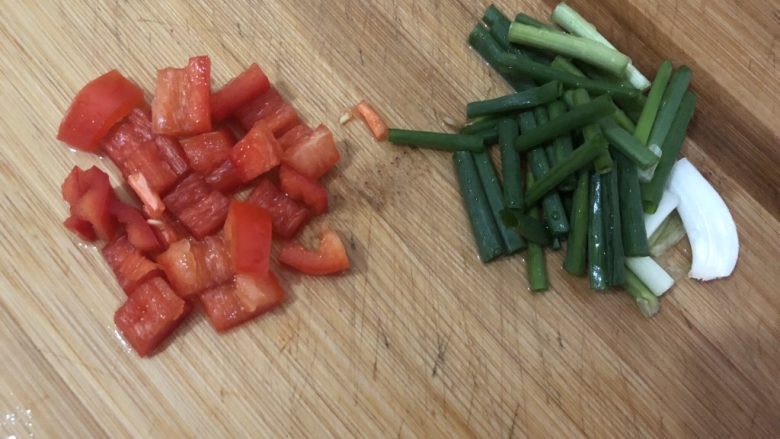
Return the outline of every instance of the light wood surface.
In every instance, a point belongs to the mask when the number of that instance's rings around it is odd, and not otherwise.
[[[681,281],[663,301],[660,316],[644,320],[625,294],[592,294],[584,281],[561,274],[561,254],[549,254],[552,290],[538,297],[528,293],[521,256],[486,265],[477,262],[448,155],[375,143],[360,124],[336,126],[343,109],[366,97],[396,126],[441,130],[444,118],[462,119],[463,103],[507,91],[464,41],[487,2],[384,0],[187,2],[77,1],[58,2],[0,1],[0,270],[0,434],[4,437],[400,437],[482,437],[489,438],[632,437],[780,438],[780,227],[778,121],[778,2],[638,0],[572,1],[644,70],[652,72],[663,56],[691,64],[700,104],[685,152],[722,193],[737,222],[742,246],[738,269],[729,280],[706,284],[683,279],[689,251],[683,243],[663,260]],[[161,353],[141,360],[119,343],[111,319],[123,296],[95,248],[81,245],[60,226],[67,209],[59,194],[60,183],[73,165],[114,167],[92,156],[71,152],[53,138],[60,119],[74,93],[88,80],[116,67],[150,90],[157,67],[182,64],[195,53],[212,55],[215,86],[256,60],[310,122],[324,121],[334,130],[344,158],[330,183],[333,212],[325,219],[347,238],[355,268],[347,275],[323,280],[282,272],[282,280],[294,298],[282,310],[219,337],[201,315],[188,320]],[[554,2],[504,2],[503,9],[545,16]]]

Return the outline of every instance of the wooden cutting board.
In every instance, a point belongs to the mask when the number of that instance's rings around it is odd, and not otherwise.
[[[627,295],[588,292],[586,281],[561,274],[561,252],[548,254],[552,290],[540,296],[528,293],[522,256],[485,265],[478,263],[447,154],[374,143],[360,123],[339,127],[337,121],[345,108],[366,97],[396,126],[441,130],[447,117],[460,122],[466,101],[500,95],[508,89],[464,43],[487,2],[343,1],[182,1],[164,2],[107,1],[27,2],[8,0],[0,8],[0,216],[0,431],[3,437],[483,437],[487,438],[592,437],[780,437],[780,224],[777,65],[780,6],[776,0],[751,2],[646,0],[571,1],[647,73],[665,57],[691,65],[700,104],[685,152],[722,193],[737,222],[742,246],[738,269],[729,280],[705,284],[684,279],[689,250],[684,242],[663,261],[681,281],[662,301],[662,313],[650,321],[640,316]],[[67,149],[53,138],[70,99],[85,82],[116,67],[150,91],[157,67],[183,64],[196,53],[212,55],[215,86],[256,60],[311,124],[321,121],[333,128],[344,158],[329,183],[333,212],[324,219],[346,237],[354,267],[348,275],[323,280],[280,271],[292,298],[283,309],[226,335],[218,336],[200,314],[189,319],[160,354],[141,360],[120,343],[111,318],[124,297],[95,248],[80,244],[61,227],[67,209],[59,194],[60,183],[73,165],[99,165],[118,175],[109,162]],[[501,8],[546,17],[554,2],[503,1]]]

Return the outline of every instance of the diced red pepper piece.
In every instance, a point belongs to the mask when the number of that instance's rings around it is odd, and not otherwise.
[[[325,275],[337,273],[346,270],[351,266],[344,246],[338,234],[332,230],[325,228],[321,233],[319,248],[315,251],[309,250],[297,243],[288,243],[284,245],[279,256],[279,261],[301,272],[312,275]]]
[[[168,249],[157,257],[157,262],[163,270],[177,294],[181,297],[186,298],[233,279],[233,269],[229,251],[222,237],[211,236],[202,241],[196,241],[185,239],[172,244]]]
[[[114,316],[114,321],[118,329],[126,340],[141,357],[150,355],[164,339],[171,334],[190,310],[190,306],[173,292],[167,282],[158,276],[138,286],[116,312]]]
[[[245,310],[251,312],[264,312],[274,307],[282,302],[285,297],[285,292],[281,287],[276,276],[273,272],[269,271],[264,274],[236,274],[235,281],[236,292]]]
[[[153,191],[145,177],[142,173],[135,173],[128,176],[127,180],[129,185],[141,201],[142,202],[144,211],[149,218],[160,218],[165,210],[165,206],[162,200],[157,193]]]
[[[220,130],[202,134],[181,140],[181,145],[193,170],[203,174],[207,174],[222,164],[228,157],[235,142],[232,135],[224,130]]]
[[[306,206],[310,208],[313,214],[318,215],[324,213],[328,210],[328,193],[324,186],[316,180],[311,179],[301,174],[289,167],[282,165],[279,171],[279,178],[281,190],[288,196],[297,201],[302,201]]]
[[[225,223],[225,238],[228,244],[234,269],[238,273],[253,273],[264,275],[268,273],[272,239],[272,222],[271,215],[264,209],[254,204],[232,200],[229,209],[227,219]]]
[[[85,241],[91,242],[95,241],[97,237],[92,224],[87,221],[75,216],[69,216],[64,222],[64,226],[69,230],[77,235],[81,239]]]
[[[76,218],[69,221],[69,229],[77,233],[82,237],[91,237],[89,229],[76,219],[90,223],[93,232],[99,239],[109,241],[115,236],[116,222],[109,210],[110,205],[115,196],[107,174],[94,166],[85,171],[77,167],[73,168],[63,184],[62,191],[63,196],[69,204],[71,216]]]
[[[137,286],[151,278],[162,275],[158,265],[149,259],[138,249],[132,245],[126,235],[121,235],[120,237],[105,245],[102,251],[103,256],[114,273],[120,285],[127,295],[135,290]]]
[[[161,217],[147,221],[153,228],[157,237],[161,244],[162,250],[163,251],[167,250],[171,244],[179,241],[187,236],[186,232],[182,228],[169,214],[163,213]]]
[[[75,205],[85,191],[86,190],[82,188],[81,175],[84,171],[77,167],[74,167],[64,181],[61,187],[61,192],[63,199],[71,205]]]
[[[301,228],[308,222],[311,216],[309,210],[284,194],[276,186],[269,178],[265,177],[259,181],[257,185],[250,194],[246,201],[266,209],[270,213],[272,220],[272,229],[275,234],[284,239],[289,239],[296,235]]]
[[[152,191],[159,194],[165,192],[179,179],[181,162],[175,158],[175,154],[171,152],[171,148],[179,146],[170,144],[176,140],[160,137],[156,138],[152,135],[148,112],[143,109],[137,108],[121,123],[112,130],[103,142],[103,148],[122,173],[127,178],[134,173],[140,173],[144,175]],[[186,172],[186,160],[183,164]],[[172,165],[178,167],[175,170]]]
[[[141,144],[154,139],[151,129],[151,116],[148,110],[140,107],[132,110],[124,120],[113,128],[103,140],[102,146],[114,163],[122,169],[128,156],[132,155]]]
[[[353,111],[363,120],[370,130],[375,139],[382,141],[387,139],[389,129],[385,122],[372,106],[365,101],[362,101],[356,105]]]
[[[100,142],[113,126],[125,117],[136,107],[143,103],[143,91],[136,85],[124,77],[117,70],[112,70],[88,83],[78,92],[65,114],[58,130],[57,139],[79,149],[90,152],[96,151],[100,146]]]
[[[210,100],[211,93],[210,76],[211,62],[207,56],[197,56],[189,59],[188,65],[183,68],[166,68],[158,71],[155,93],[152,103],[152,129],[155,134],[174,136],[188,136],[211,131],[211,123]]]
[[[265,173],[279,165],[282,152],[273,134],[263,121],[258,121],[246,135],[235,145],[230,153],[230,159],[233,163],[241,176],[243,182],[247,182]]]
[[[152,228],[139,210],[116,199],[112,201],[110,208],[112,214],[116,216],[117,220],[124,225],[129,242],[135,247],[142,251],[149,252],[159,251],[161,248],[161,244]]]
[[[164,136],[158,136],[154,139],[158,149],[164,160],[177,177],[181,177],[187,174],[190,170],[190,166],[182,148],[177,140],[173,138]]]
[[[278,142],[282,150],[286,150],[297,143],[302,139],[306,137],[312,133],[312,129],[305,124],[302,123],[295,126],[286,132],[278,138]]]
[[[268,91],[241,106],[234,114],[247,131],[251,129],[257,121],[262,120],[277,137],[282,135],[288,130],[300,123],[300,119],[293,106],[284,99],[273,86]]]
[[[241,176],[238,170],[230,159],[224,161],[216,168],[205,177],[205,181],[212,187],[225,194],[231,194],[241,187],[243,184]]]
[[[270,87],[270,83],[267,77],[260,67],[254,62],[249,68],[231,80],[216,92],[211,95],[211,110],[213,121],[220,121],[230,116],[240,107],[259,95],[266,92]]]
[[[225,196],[207,184],[202,176],[198,174],[192,174],[183,180],[164,198],[164,202],[168,209],[187,229],[196,239],[201,239],[219,230],[224,223],[227,213],[229,201]]]
[[[248,279],[242,280],[240,288],[238,282],[230,282],[211,289],[199,296],[204,309],[213,327],[220,332],[226,331],[250,320],[272,309],[283,302],[285,298],[284,291],[278,286],[278,282],[270,271],[268,281],[253,282]],[[239,288],[243,289],[241,294],[237,293]],[[244,301],[251,305],[245,305]]]
[[[282,157],[282,162],[304,175],[312,179],[318,179],[332,168],[340,160],[340,155],[336,146],[331,132],[326,126],[320,125],[309,135],[301,139],[294,145],[285,150]]]

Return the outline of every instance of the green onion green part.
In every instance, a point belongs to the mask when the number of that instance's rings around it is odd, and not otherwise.
[[[601,118],[610,114],[614,113],[616,108],[608,96],[601,96],[585,104],[577,106],[545,124],[527,132],[523,132],[518,138],[515,146],[521,152],[529,150],[555,138],[568,133],[575,129],[595,122]]]
[[[501,160],[505,203],[507,207],[519,209],[523,207],[523,183],[521,173],[521,168],[520,155],[514,147],[514,142],[518,135],[519,131],[517,123],[512,119],[507,118],[500,121],[498,125],[499,142],[501,155]]]
[[[645,225],[637,168],[635,164],[619,151],[614,151],[614,158],[618,171],[618,188],[621,210],[621,228],[625,255],[629,257],[649,256],[649,248]]]
[[[549,58],[539,51],[534,49],[526,48],[511,44],[508,39],[508,33],[511,22],[501,11],[491,4],[485,11],[482,18],[483,22],[489,27],[490,33],[501,47],[501,48],[509,53],[520,56],[527,59],[544,64],[549,64]]]
[[[569,273],[576,276],[583,276],[586,272],[588,243],[589,205],[589,191],[590,185],[589,172],[583,169],[579,174],[573,196],[572,206],[570,218],[570,231],[567,244],[567,252],[563,267]]]
[[[552,31],[561,32],[561,30],[554,25],[540,21],[530,16],[523,13],[520,13],[516,15],[514,22],[523,24]]]
[[[623,129],[630,133],[634,133],[636,126],[634,123],[626,114],[622,109],[618,109],[613,115],[615,122]]]
[[[502,64],[505,52],[488,30],[482,24],[477,24],[473,30],[469,35],[468,42],[477,53],[514,89],[519,91],[535,87],[534,81],[520,77]],[[526,58],[517,57],[524,62]]]
[[[545,291],[549,288],[544,247],[534,242],[529,242],[528,246],[526,259],[528,274],[528,278],[531,291],[536,293]],[[529,212],[530,217],[536,219],[540,218],[540,213],[538,207],[532,207]],[[527,182],[530,187],[533,183],[534,179],[532,173],[529,172],[527,176]]]
[[[461,127],[459,131],[460,134],[471,134],[481,132],[496,127],[501,120],[502,120],[502,116],[485,116],[483,117],[475,118],[468,123]]]
[[[578,67],[568,60],[559,56],[552,61],[551,66],[578,76],[585,77],[586,75]],[[616,122],[625,129],[633,133],[635,126],[633,122],[622,109],[618,108],[613,115]]]
[[[630,133],[618,125],[613,118],[605,118],[600,121],[600,125],[607,139],[614,148],[622,153],[641,169],[648,169],[655,165],[660,158],[655,154]]]
[[[494,145],[498,143],[498,129],[496,125],[494,127],[475,132],[470,135],[481,138],[484,145],[489,146]]]
[[[604,236],[604,220],[602,202],[602,176],[598,174],[593,174],[590,180],[590,187],[588,231],[588,260],[590,285],[591,289],[598,291],[603,291],[607,289],[607,279],[605,271],[606,258]]]
[[[485,150],[485,142],[482,137],[475,135],[469,135],[441,133],[390,128],[388,138],[389,142],[398,145],[404,145],[422,148],[451,151],[463,151],[480,152]]]
[[[565,72],[582,77],[587,77],[577,66],[575,66],[572,62],[566,58],[559,55],[553,59],[550,65],[553,67]]]
[[[691,70],[686,66],[682,66],[675,71],[670,78],[669,83],[664,93],[660,106],[648,140],[647,145],[656,145],[663,148],[662,146],[671,129],[673,123],[677,117],[678,111],[692,76]]]
[[[601,135],[590,139],[584,144],[574,150],[568,158],[551,169],[543,176],[537,180],[534,186],[528,188],[525,201],[527,206],[532,206],[552,191],[563,181],[569,176],[592,163],[594,159],[600,155],[607,147],[607,142]]]
[[[466,107],[466,113],[469,118],[515,112],[532,108],[551,102],[559,98],[564,89],[559,81],[552,81],[543,85],[505,96],[493,99],[468,103]]]
[[[570,134],[564,134],[554,139],[552,145],[552,157],[550,161],[551,166],[555,167],[566,159],[573,152],[573,142]],[[555,101],[547,105],[549,118],[555,118],[561,115],[567,111],[566,105],[561,101]],[[576,185],[576,176],[572,175],[560,184],[559,189],[565,191],[572,191]]]
[[[556,192],[548,191],[543,198],[538,198],[533,204],[541,200],[544,211],[544,218],[547,223],[551,233],[556,237],[567,234],[569,229],[568,221],[565,212],[560,195]],[[530,151],[528,155],[528,161],[529,173],[533,175],[534,179],[540,179],[549,173],[550,168],[544,148],[538,147]],[[520,114],[520,125],[521,131],[531,130],[535,128],[537,122],[533,113],[531,111]],[[526,193],[526,206],[530,208],[532,204],[528,203],[528,196]]]
[[[611,171],[613,163],[609,150],[605,149],[594,161],[594,168],[598,174],[603,174]],[[608,98],[604,96],[591,101],[587,91],[583,89],[576,89],[573,95],[573,102],[576,106],[571,111],[576,111],[586,107],[599,99]],[[593,139],[603,135],[602,131],[598,124],[594,123],[587,123],[583,128],[583,137],[587,140]]]
[[[583,88],[596,95],[608,94],[616,98],[621,97],[630,101],[639,98],[639,91],[631,87],[613,84],[603,81],[595,80],[577,76],[546,65],[531,61],[508,53],[495,53],[494,58],[502,70],[507,75],[514,75],[518,77],[531,79],[540,82],[559,81],[567,88]]]
[[[673,166],[681,149],[685,139],[688,126],[694,112],[696,101],[696,96],[691,92],[686,92],[679,107],[677,114],[670,127],[668,133],[662,146],[662,154],[651,182],[642,185],[641,190],[644,209],[646,213],[653,213],[656,211]]]
[[[501,219],[501,213],[506,207],[504,203],[503,195],[495,168],[489,156],[486,152],[472,154],[473,158],[485,193],[499,231],[503,240],[507,254],[513,254],[525,248],[526,245],[523,239],[511,228],[505,226]]]
[[[503,242],[481,182],[472,154],[465,151],[458,151],[453,154],[453,160],[461,193],[477,247],[479,258],[483,263],[487,263],[504,254]]]
[[[607,283],[610,287],[622,285],[625,281],[625,256],[622,239],[621,214],[621,208],[619,200],[618,175],[618,169],[616,162],[612,171],[602,176],[602,203],[604,214],[604,233],[606,264],[605,265],[605,273],[607,277]]]
[[[659,68],[648,95],[647,101],[641,113],[634,132],[635,137],[644,145],[648,144],[649,137],[657,116],[663,96],[672,73],[672,63],[668,60],[664,60]]]
[[[549,246],[552,242],[552,237],[544,221],[537,217],[533,217],[525,213],[521,210],[515,209],[505,209],[501,214],[501,218],[504,225],[513,229],[530,244],[533,243],[543,246]]]

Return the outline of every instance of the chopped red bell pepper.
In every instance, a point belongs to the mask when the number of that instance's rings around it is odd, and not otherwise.
[[[131,187],[142,203],[144,211],[149,218],[157,219],[161,217],[165,209],[165,206],[162,200],[157,193],[153,191],[145,177],[142,173],[135,173],[128,176],[127,179],[128,185]]]
[[[180,182],[163,200],[168,209],[187,229],[196,239],[202,239],[220,229],[224,223],[227,213],[229,201],[224,195],[207,184],[202,176],[198,174],[191,174]]]
[[[211,110],[213,121],[220,121],[230,116],[240,107],[259,95],[266,92],[270,87],[270,83],[267,77],[260,67],[254,62],[249,68],[231,80],[211,96]]]
[[[222,164],[228,157],[232,148],[235,143],[233,136],[225,130],[219,130],[202,134],[181,140],[181,145],[188,159],[192,169],[203,174],[207,174]]]
[[[246,201],[266,209],[270,213],[272,220],[272,229],[275,234],[284,239],[289,239],[296,235],[301,228],[310,220],[311,216],[309,210],[284,194],[276,186],[269,178],[266,177],[261,179],[257,185],[250,194]]]
[[[187,234],[176,220],[166,213],[163,213],[159,218],[151,219],[147,221],[152,227],[161,245],[163,251],[167,250],[172,244],[179,241],[187,236]]]
[[[186,175],[190,170],[190,165],[179,142],[174,138],[163,136],[155,136],[155,142],[159,151],[165,162],[178,178]]]
[[[155,134],[174,136],[188,136],[211,131],[211,114],[210,105],[211,93],[210,76],[211,62],[207,56],[197,56],[189,59],[188,65],[183,68],[166,68],[158,71],[155,93],[152,103],[152,129]]]
[[[286,132],[278,138],[278,142],[282,150],[286,150],[297,143],[297,142],[306,137],[312,133],[312,129],[305,124],[302,123],[295,126]]]
[[[213,170],[205,177],[205,181],[212,187],[224,194],[231,194],[240,188],[243,184],[243,183],[240,173],[231,160],[227,159],[221,163],[218,167]]]
[[[79,149],[90,152],[96,151],[100,146],[100,142],[113,126],[125,117],[136,107],[143,103],[143,91],[136,85],[124,77],[117,70],[112,70],[88,83],[79,91],[66,112],[58,130],[57,139]]]
[[[111,159],[122,169],[127,156],[132,154],[138,147],[141,144],[154,139],[154,136],[151,130],[151,116],[148,109],[139,107],[132,110],[123,121],[115,126],[102,141],[102,146]]]
[[[190,310],[190,306],[173,292],[167,282],[159,277],[155,277],[138,286],[116,312],[114,316],[114,321],[118,329],[127,341],[141,357],[150,355],[166,337],[171,334]]]
[[[237,273],[250,273],[264,275],[268,273],[272,239],[272,222],[271,215],[264,209],[254,204],[232,200],[229,209],[225,226],[225,237],[229,247],[234,268]]]
[[[116,221],[109,209],[111,203],[115,196],[107,174],[94,166],[85,171],[75,166],[62,185],[63,198],[70,204],[70,215],[76,219],[70,220],[71,229],[82,237],[90,237],[91,234],[83,223],[77,220],[85,221],[91,224],[92,230],[98,239],[109,241],[115,236],[116,226]]]
[[[137,108],[121,123],[112,130],[103,142],[103,148],[122,173],[126,178],[135,173],[143,174],[153,192],[160,194],[168,190],[179,178],[178,167],[182,165],[176,159],[169,162],[166,158],[174,157],[169,150],[171,146],[165,138],[155,138],[151,131],[151,123],[149,119],[149,113],[143,109]],[[171,165],[178,166],[175,170]]]
[[[274,307],[282,302],[285,297],[285,292],[281,287],[276,276],[271,270],[264,274],[237,274],[235,277],[235,283],[236,293],[244,309],[250,312],[264,312]]]
[[[243,182],[247,182],[267,172],[280,164],[281,150],[273,134],[268,127],[263,121],[258,121],[252,128],[233,148],[230,154],[230,159],[233,163],[241,176]]]
[[[69,216],[64,222],[64,226],[69,230],[77,235],[81,239],[85,241],[92,242],[96,240],[97,238],[95,231],[91,223],[76,216]]]
[[[140,211],[114,198],[110,206],[110,211],[125,228],[128,240],[133,246],[144,252],[153,252],[161,250],[162,246],[152,227],[148,224]]]
[[[268,311],[283,302],[285,298],[284,292],[279,286],[273,273],[269,272],[269,277],[256,282],[251,277],[245,278],[240,282],[230,282],[211,289],[198,296],[213,327],[220,332],[226,331],[250,320]],[[242,291],[239,295],[239,287]],[[249,305],[245,305],[245,300]]]
[[[288,196],[294,200],[301,201],[309,207],[314,215],[318,215],[324,213],[328,210],[328,193],[324,186],[320,183],[301,174],[289,167],[282,165],[279,171],[279,178],[281,190]]]
[[[329,171],[340,160],[340,155],[336,146],[331,132],[326,126],[320,125],[309,135],[300,139],[297,143],[285,150],[282,156],[282,162],[304,175],[312,179],[317,179]]]
[[[288,243],[283,247],[279,256],[279,261],[301,272],[312,275],[325,275],[337,273],[346,270],[351,266],[344,246],[338,234],[331,230],[326,228],[321,232],[320,243],[317,251],[309,250],[297,243]]]
[[[234,114],[246,130],[251,129],[257,121],[262,120],[269,128],[275,136],[280,136],[293,127],[300,123],[300,119],[294,107],[284,99],[273,86],[268,91],[243,105]]]
[[[229,251],[222,237],[211,236],[201,241],[197,241],[186,239],[174,243],[164,252],[157,256],[157,262],[165,273],[173,288],[180,297],[185,298],[195,295],[232,279],[234,273]]]
[[[132,245],[126,235],[121,236],[105,245],[102,252],[104,258],[114,273],[120,285],[125,292],[129,294],[135,290],[137,286],[151,278],[162,275],[159,266],[149,259],[138,249]]]

